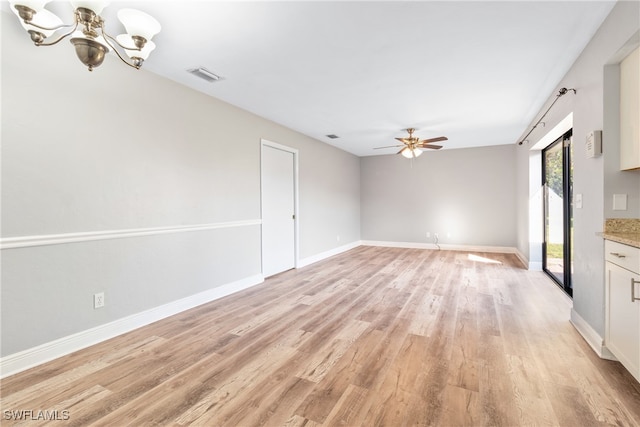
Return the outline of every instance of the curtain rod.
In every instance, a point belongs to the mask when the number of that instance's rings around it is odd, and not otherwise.
[[[569,89],[562,87],[559,92],[556,96],[556,98],[553,102],[532,128],[518,144],[518,145],[522,145],[527,139],[530,135],[542,121],[546,115],[554,105],[560,97],[566,95],[569,91],[573,91],[575,95],[577,93],[575,89]]]

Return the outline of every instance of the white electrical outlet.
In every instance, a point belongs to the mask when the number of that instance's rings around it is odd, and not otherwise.
[[[430,238],[431,236],[431,234],[428,230],[426,233],[426,238]]]
[[[99,308],[104,307],[105,303],[104,294],[104,292],[100,292],[102,293],[98,293],[94,294],[94,307],[95,309]]]

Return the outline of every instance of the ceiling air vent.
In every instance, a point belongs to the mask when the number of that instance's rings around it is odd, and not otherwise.
[[[329,134],[325,136],[331,139],[337,139],[340,137],[334,134]]]
[[[215,82],[221,79],[221,77],[203,67],[197,67],[199,68],[195,68],[187,70],[188,72],[209,82]]]

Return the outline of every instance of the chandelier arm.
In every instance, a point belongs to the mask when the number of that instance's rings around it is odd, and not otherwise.
[[[27,19],[23,20],[25,24],[29,25],[42,30],[51,31],[56,31],[63,28],[69,28],[74,27],[74,29],[77,28],[78,23],[77,21],[73,24],[64,24],[54,27],[46,27],[39,25],[35,23],[31,20],[25,20]]]
[[[44,43],[42,42],[38,43],[34,43],[38,46],[52,46],[58,43],[70,35],[74,32],[75,32],[78,26],[78,23],[76,22],[71,31],[61,36],[56,40],[52,42]],[[34,24],[29,24],[32,25]]]
[[[102,34],[105,39],[109,39],[123,49],[128,50],[132,50],[141,51],[142,49],[136,46],[132,47],[125,46],[120,43],[117,39],[108,34],[107,34],[103,29]],[[111,47],[115,49],[110,43]]]
[[[123,62],[133,68],[138,69],[141,67],[134,65],[125,59],[123,57],[112,43],[109,42],[109,39],[114,39],[106,33],[105,34],[104,27],[101,27],[101,32],[103,36],[105,41],[113,50],[120,59]]]

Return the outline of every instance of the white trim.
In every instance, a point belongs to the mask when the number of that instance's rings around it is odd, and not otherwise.
[[[605,345],[603,338],[572,308],[570,318],[570,322],[600,358],[617,361],[617,359],[608,349]]]
[[[531,269],[531,266],[526,256],[517,248],[516,248],[514,253],[523,265],[524,266],[529,270]]]
[[[516,247],[515,252],[515,254],[523,264],[529,271],[542,271],[542,262],[538,261],[529,261],[527,257],[518,249]]]
[[[328,258],[353,249],[362,245],[362,241],[357,241],[317,254],[312,256],[301,259],[298,264],[297,268],[301,268],[323,260]]]
[[[501,253],[510,253],[517,254],[517,249],[514,247],[490,246],[462,245],[439,244],[437,245],[430,243],[408,242],[369,241],[364,240],[361,245],[368,246],[395,247],[400,248],[434,249],[438,249],[438,247],[443,250],[478,252]]]
[[[564,118],[552,129],[548,132],[529,149],[532,151],[539,151],[544,149],[561,137],[568,131],[573,128],[573,111]]]
[[[53,245],[102,240],[146,236],[173,233],[199,231],[226,228],[256,225],[261,225],[261,219],[251,220],[203,224],[148,228],[114,230],[58,234],[34,236],[25,236],[4,238],[0,239],[0,249],[4,250],[9,249]]]
[[[543,220],[543,209],[544,203],[542,195],[541,176],[543,158],[541,151],[562,136],[568,131],[573,128],[573,112],[571,112],[561,120],[548,132],[529,148],[530,152],[529,159],[529,223],[528,228],[530,256],[538,255],[540,259],[542,255],[542,245],[544,231]],[[532,271],[543,271],[542,261],[528,261],[528,269]]]
[[[531,271],[541,271],[543,270],[541,261],[534,261],[528,263],[528,269]]]
[[[299,252],[299,184],[299,150],[294,148],[290,147],[274,142],[265,139],[261,139],[260,175],[261,187],[260,191],[261,211],[261,218],[265,217],[262,210],[263,206],[262,197],[264,193],[263,188],[263,179],[262,174],[264,169],[262,152],[264,146],[266,146],[287,152],[293,154],[294,164],[294,249],[294,267],[298,268],[300,263]],[[261,233],[261,261],[262,271],[264,274],[264,266],[262,254],[263,254],[265,250],[263,245],[264,241]]]
[[[267,146],[284,151],[289,152],[296,154],[300,151],[299,150],[291,147],[287,146],[265,139],[261,139],[261,145]]]
[[[229,283],[138,313],[83,331],[13,354],[0,358],[0,378],[6,377],[109,339],[198,306],[264,282],[263,275],[255,275],[233,282]]]

